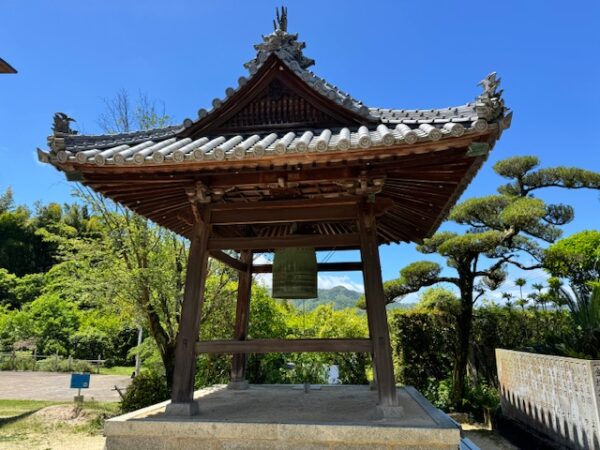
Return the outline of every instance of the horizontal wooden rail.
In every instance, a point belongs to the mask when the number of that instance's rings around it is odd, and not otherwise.
[[[294,247],[336,248],[357,248],[360,244],[360,240],[357,233],[347,233],[349,234],[327,235],[291,235],[283,237],[242,237],[228,238],[214,237],[209,239],[208,246],[208,250],[223,250],[227,249],[240,250],[263,250]]]
[[[355,221],[358,213],[358,206],[362,200],[358,195],[350,197],[344,197],[320,199],[275,201],[263,201],[244,203],[236,203],[216,204],[211,207],[211,224],[216,225],[274,223],[336,221]],[[381,215],[394,204],[387,198],[377,198],[375,206],[376,215]]]
[[[373,347],[370,339],[351,338],[353,339],[257,339],[241,341],[222,340],[202,341],[197,342],[195,348],[197,354],[204,353],[284,353],[307,352],[372,352]]]
[[[352,271],[362,271],[362,262],[334,262],[330,263],[317,263],[317,271],[320,272]],[[263,264],[259,265],[255,265],[251,268],[253,273],[272,273],[272,264]]]

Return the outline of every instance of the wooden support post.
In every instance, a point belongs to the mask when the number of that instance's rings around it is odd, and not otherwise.
[[[365,293],[370,337],[373,342],[373,349],[377,387],[379,395],[379,405],[384,416],[395,415],[399,412],[395,386],[393,365],[382,278],[378,247],[376,221],[372,203],[367,203],[359,209],[358,226],[360,238],[361,255],[363,263],[363,271],[365,286]]]
[[[248,250],[242,250],[240,253],[240,262],[246,266],[246,271],[239,271],[239,277],[237,297],[236,318],[234,336],[234,340],[241,341],[246,340],[248,329],[250,302],[252,279],[252,252]],[[248,384],[246,378],[246,353],[234,353],[232,359],[231,382],[228,386],[233,389],[242,389],[247,388]]]
[[[199,329],[206,277],[208,256],[207,245],[210,232],[210,211],[205,211],[195,224],[189,252],[181,316],[175,351],[175,363],[171,401],[165,410],[168,415],[190,416],[198,413],[198,405],[193,401],[194,383],[196,365],[195,344],[199,337]]]

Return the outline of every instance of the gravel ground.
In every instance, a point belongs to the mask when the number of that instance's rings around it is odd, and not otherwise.
[[[78,390],[70,388],[70,374],[50,372],[34,372],[0,371],[0,399],[25,400],[72,401]],[[82,395],[87,399],[105,402],[119,401],[120,397],[114,389],[115,385],[121,388],[126,388],[132,380],[128,376],[108,375],[101,375],[91,374],[90,389],[82,389]]]

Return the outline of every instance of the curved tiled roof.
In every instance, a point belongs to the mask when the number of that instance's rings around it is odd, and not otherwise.
[[[375,119],[368,108],[363,103],[324,79],[319,77],[307,68],[314,64],[313,60],[305,57],[302,52],[306,43],[297,41],[298,35],[288,33],[278,28],[272,33],[263,37],[263,42],[254,46],[257,51],[256,57],[243,65],[249,70],[249,77],[239,77],[237,87],[228,87],[225,91],[225,98],[213,98],[212,103],[212,109],[208,110],[203,108],[199,110],[197,120],[186,119],[183,124],[188,127],[208,116],[223,106],[225,102],[247,83],[259,70],[271,55],[275,55],[287,68],[299,77],[310,87],[315,91],[354,113],[369,118]]]
[[[409,144],[425,141],[434,141],[470,134],[482,133],[493,127],[500,131],[510,126],[511,118],[497,89],[500,81],[493,72],[480,83],[485,90],[473,102],[460,106],[441,109],[413,110],[401,109],[369,108],[337,87],[306,69],[315,62],[303,55],[304,43],[297,40],[298,36],[277,28],[273,33],[263,37],[263,42],[255,46],[258,55],[245,65],[252,77],[273,54],[313,90],[344,108],[367,119],[373,125],[331,129],[291,129],[284,132],[257,134],[204,135],[192,138],[185,134],[186,129],[201,121],[223,106],[236,92],[248,83],[249,78],[240,77],[238,88],[226,88],[226,99],[213,99],[213,107],[210,111],[200,109],[197,120],[185,119],[182,125],[130,133],[90,136],[65,133],[56,133],[49,137],[50,154],[40,152],[40,158],[45,161],[62,163],[71,162],[83,164],[111,165],[179,163],[190,160],[216,160],[258,158],[272,154],[283,154],[291,152],[310,152],[341,151],[378,146]]]
[[[471,134],[486,133],[491,127],[504,129],[510,124],[505,118],[498,124],[489,122],[476,116],[414,120],[410,119],[400,119],[372,127],[361,126],[354,129],[349,128],[293,131],[264,134],[242,134],[230,136],[206,136],[198,139],[178,138],[177,133],[181,128],[174,127],[146,132],[113,135],[114,141],[105,136],[73,136],[65,139],[63,148],[52,153],[49,158],[60,163],[73,162],[81,164],[90,163],[102,166],[108,164],[115,165],[181,163],[187,161],[218,160],[258,158],[289,153],[345,151],[405,144],[411,145],[419,142],[434,141]]]

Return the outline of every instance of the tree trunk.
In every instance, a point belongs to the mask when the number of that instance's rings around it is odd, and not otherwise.
[[[460,409],[462,400],[464,396],[467,365],[472,325],[473,311],[473,292],[472,283],[466,283],[460,287],[461,295],[461,305],[456,324],[457,338],[452,379],[451,402],[455,409]]]
[[[166,381],[169,392],[172,387],[173,378],[175,363],[175,341],[171,341],[167,346],[161,353],[161,356],[165,370]]]
[[[156,342],[164,366],[167,385],[170,390],[172,385],[174,366],[174,361],[176,337],[171,338],[165,330],[161,323],[159,315],[150,303],[150,293],[145,285],[140,290],[140,295],[139,304],[145,305],[146,313],[150,333]]]

